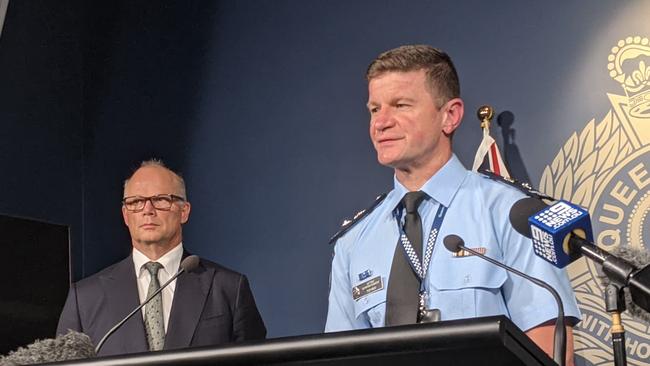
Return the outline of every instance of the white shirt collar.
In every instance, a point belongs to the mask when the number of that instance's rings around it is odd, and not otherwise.
[[[442,168],[426,181],[420,190],[426,193],[430,197],[437,202],[448,208],[459,189],[466,178],[468,172],[454,153],[451,158],[444,164]],[[394,194],[386,202],[393,210],[397,208],[404,195],[410,191],[400,183],[395,174],[394,179]]]
[[[183,253],[183,245],[182,242],[157,260],[155,261],[163,265],[163,270],[170,276],[176,273],[179,268]],[[145,270],[142,266],[151,260],[147,256],[135,248],[133,248],[132,255],[136,275],[138,277],[142,276]]]

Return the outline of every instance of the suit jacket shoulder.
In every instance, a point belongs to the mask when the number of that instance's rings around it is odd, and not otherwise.
[[[121,261],[75,283],[71,287],[58,324],[57,333],[61,334],[70,329],[87,334],[95,344],[116,324],[139,305],[139,299],[135,272],[131,255]],[[108,339],[101,350],[100,355],[140,352],[147,350],[146,339],[142,317],[133,316],[114,334]]]

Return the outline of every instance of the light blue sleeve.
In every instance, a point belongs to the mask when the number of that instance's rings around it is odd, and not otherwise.
[[[346,251],[346,237],[349,241],[350,233],[340,239],[335,246],[330,279],[330,289],[328,307],[327,319],[325,327],[325,332],[331,332],[358,329],[369,328],[370,325],[362,315],[357,320],[355,313],[354,301],[352,297],[352,287],[350,282],[349,269],[349,257]]]
[[[505,264],[547,283],[558,292],[562,300],[567,324],[576,324],[580,319],[580,314],[574,293],[567,274],[565,270],[557,268],[539,257],[534,253],[532,241],[515,231],[508,220],[501,220],[500,224],[495,229],[500,230],[501,245]],[[550,320],[557,318],[558,311],[556,303],[551,293],[527,280],[510,273],[502,288],[503,295],[512,321],[520,328],[525,331]],[[510,194],[510,198],[500,201],[507,204],[499,209],[500,212],[508,212],[513,203],[521,197],[517,195]]]

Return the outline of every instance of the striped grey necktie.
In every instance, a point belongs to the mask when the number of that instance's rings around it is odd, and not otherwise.
[[[163,315],[162,298],[162,294],[158,293],[145,307],[145,326],[149,348],[152,351],[162,350],[164,345],[165,337],[164,320]],[[147,298],[161,287],[158,278],[158,272],[163,266],[157,262],[147,262],[144,266],[151,275],[151,280],[148,289]]]

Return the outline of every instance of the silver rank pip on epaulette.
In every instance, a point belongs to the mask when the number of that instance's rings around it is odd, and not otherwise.
[[[343,220],[340,230],[332,236],[328,242],[330,244],[334,243],[337,240],[353,227],[357,223],[362,219],[372,212],[386,197],[388,193],[383,193],[377,197],[371,206],[356,213],[352,218]]]
[[[478,172],[485,177],[498,182],[508,185],[517,189],[527,195],[527,196],[539,199],[550,200],[555,201],[555,199],[545,194],[534,189],[530,183],[522,182],[516,180],[511,178],[501,176],[490,171],[486,169],[479,169]]]

